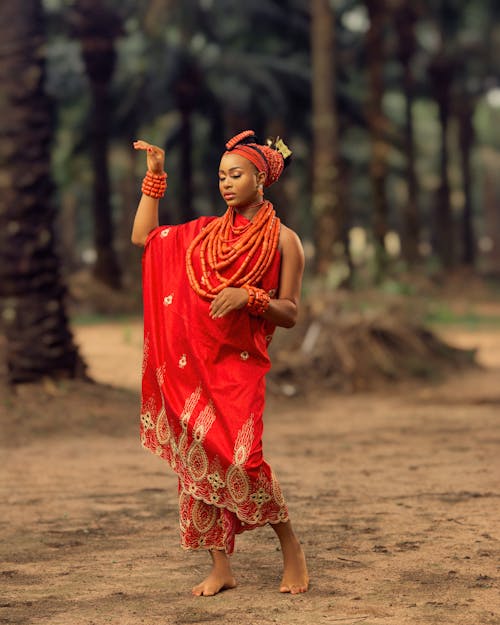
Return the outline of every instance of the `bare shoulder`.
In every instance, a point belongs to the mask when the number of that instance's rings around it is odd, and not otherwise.
[[[281,224],[279,244],[280,250],[283,254],[298,254],[302,256],[304,255],[302,243],[298,235],[291,229],[283,224]]]
[[[305,257],[303,247],[299,236],[291,229],[282,224],[280,232],[280,240],[279,244],[282,260],[282,266],[281,270],[282,278],[288,274],[298,277],[299,283],[304,271],[305,263]]]

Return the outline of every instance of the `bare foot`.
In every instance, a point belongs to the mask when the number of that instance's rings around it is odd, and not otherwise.
[[[287,545],[286,552],[283,550],[284,566],[283,576],[279,592],[284,593],[298,594],[307,592],[309,585],[309,579],[305,557],[303,550],[298,540],[295,545]]]
[[[309,586],[309,577],[304,552],[292,528],[290,521],[284,522],[271,525],[280,541],[283,557],[283,564],[284,564],[282,581],[280,587],[280,592],[285,593],[298,594],[306,592]]]
[[[192,589],[193,596],[212,596],[224,590],[236,587],[236,581],[233,575],[228,556],[223,552],[215,551],[210,553],[213,561],[212,569],[207,577],[199,584]]]

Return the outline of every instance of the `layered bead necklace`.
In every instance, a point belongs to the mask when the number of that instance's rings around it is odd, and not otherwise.
[[[270,202],[265,201],[252,220],[241,226],[234,226],[235,210],[230,206],[223,216],[212,221],[197,235],[188,248],[186,255],[186,266],[189,282],[194,291],[202,298],[212,300],[226,287],[239,287],[257,284],[269,268],[274,258],[278,245],[280,229],[280,222]],[[199,246],[201,277],[199,282],[193,266],[193,252]],[[231,267],[242,256],[246,257],[231,277],[225,278],[221,272]],[[256,260],[249,269],[252,259]]]

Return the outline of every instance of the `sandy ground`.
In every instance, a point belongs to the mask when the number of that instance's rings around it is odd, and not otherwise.
[[[266,418],[265,446],[268,458],[281,479],[295,526],[309,558],[312,585],[307,596],[279,595],[280,555],[272,529],[266,528],[240,536],[233,561],[239,587],[212,598],[192,598],[189,589],[205,575],[209,556],[203,553],[185,554],[178,546],[176,480],[165,464],[139,446],[137,421],[141,334],[137,323],[78,328],[77,337],[97,379],[130,389],[126,390],[67,384],[54,387],[49,384],[42,394],[25,388],[16,400],[5,396],[0,403],[4,431],[0,446],[0,532],[0,623],[44,625],[185,625],[189,624],[258,625],[307,625],[364,623],[368,625],[500,625],[500,331],[448,331],[448,338],[463,346],[477,345],[485,370],[460,375],[444,383],[354,396],[325,396],[269,402]]]

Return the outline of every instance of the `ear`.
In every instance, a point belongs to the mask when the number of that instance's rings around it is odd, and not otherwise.
[[[257,179],[257,183],[259,186],[264,185],[267,176],[265,171],[259,171],[261,172],[257,172],[256,179]]]

